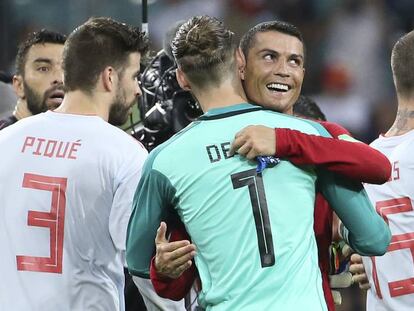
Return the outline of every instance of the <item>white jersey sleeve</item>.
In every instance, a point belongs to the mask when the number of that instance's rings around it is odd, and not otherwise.
[[[139,148],[137,143],[137,150],[135,150],[129,155],[125,155],[128,160],[124,162],[118,173],[115,177],[115,186],[113,202],[109,218],[109,231],[112,238],[113,242],[117,249],[123,252],[123,256],[125,256],[126,242],[126,234],[128,223],[132,210],[131,198],[133,198],[135,192],[141,175],[142,165],[146,159],[147,153],[145,152],[138,152]],[[126,260],[123,264],[126,265]]]
[[[414,130],[403,135],[391,137],[380,137],[370,145],[386,155],[392,164],[392,174],[390,180],[382,185],[365,185],[366,190],[377,211],[389,225],[392,235],[391,243],[386,254],[380,257],[364,257],[363,261],[371,286],[367,294],[367,311],[393,310],[404,311],[413,310],[414,302],[414,183]]]

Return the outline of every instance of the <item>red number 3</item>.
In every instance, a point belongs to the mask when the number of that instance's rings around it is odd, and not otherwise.
[[[45,176],[26,173],[25,172],[22,187],[27,188],[52,192],[51,205],[50,212],[28,211],[28,225],[33,226],[50,228],[50,257],[44,257],[24,256],[20,255],[16,256],[17,264],[17,269],[20,270],[55,273],[62,273],[63,250],[64,230],[64,226],[66,199],[66,194],[67,178]]]
[[[410,198],[406,197],[400,198],[381,201],[376,203],[376,210],[384,219],[388,223],[388,215],[413,211],[413,209]],[[387,251],[395,251],[409,248],[414,259],[414,232],[409,233],[392,235],[392,239]],[[387,283],[388,284],[391,297],[395,297],[414,293],[414,278],[409,278]],[[378,275],[376,269],[376,262],[375,257],[371,257],[372,263],[373,263],[372,270],[373,279],[376,291],[379,298],[382,299],[382,295],[378,280]]]

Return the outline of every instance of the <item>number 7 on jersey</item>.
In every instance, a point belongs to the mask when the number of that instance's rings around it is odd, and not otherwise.
[[[273,266],[275,263],[275,259],[273,245],[273,241],[267,203],[264,186],[261,173],[257,174],[255,169],[253,169],[230,175],[233,184],[233,188],[236,189],[246,186],[248,187],[255,223],[262,268]]]

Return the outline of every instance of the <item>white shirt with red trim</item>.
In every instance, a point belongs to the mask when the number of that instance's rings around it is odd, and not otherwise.
[[[121,130],[109,124],[97,116],[62,114],[49,111],[20,121],[0,132],[0,243],[1,247],[0,264],[0,309],[17,311],[76,310],[124,310],[124,275],[126,230],[132,206],[132,200],[140,178],[142,165],[148,153],[138,142]]]
[[[374,185],[366,184],[365,188],[378,213],[382,216],[389,225],[392,235],[391,243],[386,254],[380,257],[364,257],[363,261],[371,286],[367,294],[367,311],[373,311],[392,310],[405,311],[414,310],[414,189],[414,130],[400,136],[386,137],[381,136],[370,145],[386,155],[392,164],[392,174],[390,180],[382,185]]]

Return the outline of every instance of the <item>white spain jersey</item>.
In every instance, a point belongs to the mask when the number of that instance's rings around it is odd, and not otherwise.
[[[370,145],[385,154],[391,162],[393,171],[390,180],[383,185],[365,185],[366,190],[377,211],[386,221],[389,225],[392,235],[391,243],[386,254],[380,257],[364,257],[363,261],[371,286],[367,294],[367,311],[376,311],[391,310],[406,311],[414,309],[414,212],[413,208],[414,202],[414,129],[404,135],[391,137],[380,137]]]
[[[131,210],[133,196],[140,178],[142,165],[148,152],[130,136],[96,116],[75,115],[47,112],[20,121],[0,132],[0,244],[1,248],[0,263],[0,310],[29,311],[63,310],[67,311],[102,310],[115,311],[124,309],[124,275],[126,230]]]

